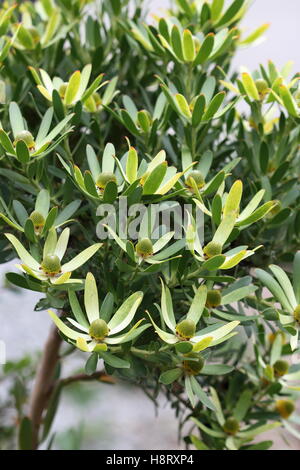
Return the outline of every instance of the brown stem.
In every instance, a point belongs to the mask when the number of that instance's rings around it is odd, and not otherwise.
[[[113,384],[117,381],[112,377],[108,375],[103,371],[99,371],[90,375],[84,374],[77,374],[60,380],[59,382],[62,386],[66,386],[75,382],[84,381],[84,382],[96,380]]]
[[[30,405],[30,411],[29,416],[32,423],[32,449],[37,449],[39,442],[39,432],[42,421],[43,413],[47,406],[49,395],[53,386],[54,374],[59,358],[59,349],[62,341],[57,331],[57,327],[53,325],[50,330],[44,349],[40,364],[37,373],[35,382],[31,396]]]

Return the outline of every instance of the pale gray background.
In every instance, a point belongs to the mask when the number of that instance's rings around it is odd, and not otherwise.
[[[172,411],[164,399],[161,400],[158,419],[156,418],[152,404],[138,389],[133,388],[100,386],[93,400],[86,407],[83,399],[75,403],[65,398],[63,412],[59,413],[55,423],[55,429],[59,431],[69,428],[80,420],[89,422],[85,429],[85,446],[92,448],[147,449],[174,449],[177,445],[176,440],[177,422]],[[300,0],[255,0],[243,24],[246,32],[250,32],[263,23],[270,22],[272,27],[266,32],[267,40],[258,46],[241,50],[235,58],[235,66],[246,66],[253,70],[260,62],[266,64],[270,58],[280,67],[290,60],[294,60],[295,64],[294,72],[299,70],[299,44]],[[37,351],[44,343],[50,322],[46,312],[33,313],[33,308],[39,296],[26,291],[16,295],[4,288],[3,279],[0,285],[0,339],[6,342],[8,359],[16,358],[29,351]],[[150,10],[157,14],[162,13],[162,8],[169,3],[165,0],[152,0]],[[0,276],[12,268],[13,263],[8,266],[0,265]],[[287,448],[282,439],[277,439],[277,448]],[[79,366],[83,365],[84,358],[79,354],[76,363]],[[299,448],[298,444],[289,438],[293,449]]]

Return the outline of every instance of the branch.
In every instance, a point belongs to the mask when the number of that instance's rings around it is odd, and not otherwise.
[[[66,386],[75,382],[84,381],[88,381],[99,380],[99,381],[113,384],[117,381],[111,376],[110,376],[103,371],[99,371],[90,375],[84,374],[84,373],[71,376],[68,377],[60,380],[59,382],[62,386]]]
[[[37,449],[39,442],[39,432],[42,421],[43,413],[47,406],[47,404],[53,385],[55,369],[59,360],[59,350],[62,340],[58,333],[55,325],[53,325],[50,330],[48,338],[46,342],[40,364],[38,370],[30,401],[30,411],[29,416],[32,423],[32,450]]]

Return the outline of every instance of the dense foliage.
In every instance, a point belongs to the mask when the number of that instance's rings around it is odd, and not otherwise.
[[[27,395],[17,403],[20,448],[34,448],[52,444],[51,424],[67,377],[60,377],[60,362],[79,347],[85,372],[77,380],[111,377],[139,385],[154,402],[165,393],[177,414],[185,443],[198,449],[269,449],[273,444],[259,435],[279,426],[298,437],[295,403],[299,392],[300,368],[297,357],[300,317],[299,186],[300,100],[299,75],[293,76],[289,62],[281,71],[271,62],[259,66],[256,71],[233,72],[230,61],[238,47],[250,47],[268,29],[265,24],[246,37],[239,25],[250,3],[246,0],[180,0],[162,17],[149,17],[145,1],[112,0],[68,0],[4,1],[0,13],[0,151],[0,263],[20,258],[20,274],[7,273],[9,284],[42,293],[36,309],[51,317],[64,341],[54,368],[48,370],[52,384],[41,412],[42,423],[28,407]],[[8,363],[3,371],[32,378],[32,365]],[[138,217],[137,236],[127,231],[138,212],[137,203],[148,209]],[[171,229],[155,217],[157,208],[171,219]],[[13,445],[13,429],[3,429],[7,447]],[[114,225],[106,212],[113,208],[113,220],[123,223]],[[174,236],[179,227],[184,237]]]

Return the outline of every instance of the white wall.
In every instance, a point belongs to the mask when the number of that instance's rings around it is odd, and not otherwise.
[[[299,47],[300,33],[300,0],[254,0],[242,24],[246,32],[251,32],[262,24],[267,23],[272,24],[266,34],[266,40],[257,46],[244,49],[239,51],[236,56],[234,63],[236,67],[243,65],[248,67],[251,70],[255,69],[259,63],[265,63],[270,59],[280,67],[290,60],[295,61],[295,71],[299,71],[300,67],[300,51]],[[153,13],[162,14],[163,9],[169,5],[170,0],[149,0],[149,8]]]

